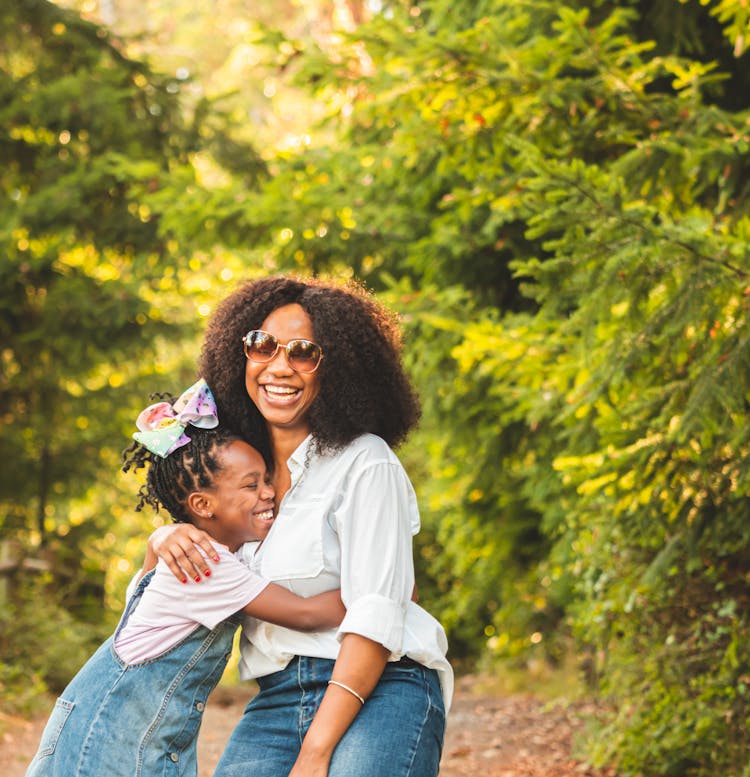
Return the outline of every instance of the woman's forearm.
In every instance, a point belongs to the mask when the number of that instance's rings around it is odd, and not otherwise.
[[[303,741],[299,757],[289,777],[317,777],[326,775],[331,757],[336,746],[363,706],[353,693],[332,683],[328,687],[313,721]],[[389,652],[383,645],[356,634],[346,634],[342,640],[340,651],[333,670],[332,678],[353,690],[366,701],[378,682],[386,665]]]

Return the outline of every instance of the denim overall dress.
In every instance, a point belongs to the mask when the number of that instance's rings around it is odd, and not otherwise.
[[[231,653],[233,636],[239,623],[237,619],[228,619],[211,630],[199,625],[192,633],[166,652],[150,660],[130,665],[123,663],[114,651],[114,639],[138,603],[154,573],[150,571],[139,583],[128,604],[115,634],[105,641],[74,678],[57,701],[43,734],[38,752],[25,774],[29,777],[197,777],[196,743],[203,712],[208,696],[220,679]]]

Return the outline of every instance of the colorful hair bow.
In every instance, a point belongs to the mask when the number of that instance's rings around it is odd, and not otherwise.
[[[176,449],[190,443],[190,438],[184,433],[188,424],[201,428],[207,429],[216,427],[219,422],[214,398],[209,387],[204,379],[200,379],[183,393],[173,404],[163,401],[150,405],[141,412],[136,421],[136,425],[140,431],[133,434],[133,438],[154,454],[165,458]]]

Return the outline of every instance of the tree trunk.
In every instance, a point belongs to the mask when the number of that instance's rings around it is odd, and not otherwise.
[[[50,478],[51,457],[49,445],[46,441],[43,445],[40,458],[38,500],[37,519],[37,526],[40,536],[40,547],[45,547],[47,538],[45,527],[45,519],[50,487]]]

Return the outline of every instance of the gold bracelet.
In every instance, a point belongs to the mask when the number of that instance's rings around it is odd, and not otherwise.
[[[350,687],[336,680],[331,679],[328,682],[329,685],[333,684],[347,691],[355,697],[356,697],[362,706],[364,706],[365,702],[364,698],[354,690]]]

